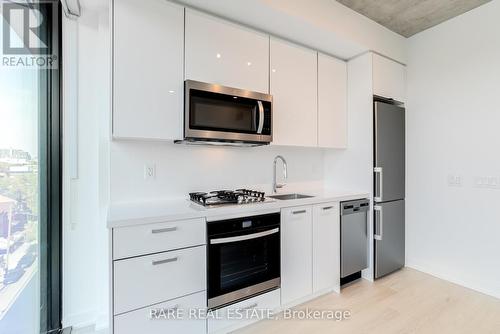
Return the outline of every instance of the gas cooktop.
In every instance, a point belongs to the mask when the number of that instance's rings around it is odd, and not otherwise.
[[[264,192],[257,191],[245,189],[238,189],[233,191],[229,190],[223,190],[208,192],[197,192],[189,193],[190,199],[194,202],[207,207],[232,204],[247,204],[251,203],[268,201],[269,199],[266,198]]]

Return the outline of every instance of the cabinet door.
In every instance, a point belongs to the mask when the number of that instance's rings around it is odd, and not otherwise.
[[[313,206],[313,293],[330,290],[340,292],[340,223],[339,202],[321,204]]]
[[[323,54],[318,54],[318,146],[329,148],[347,148],[347,64],[343,61],[337,59]]]
[[[373,87],[374,95],[378,95],[383,97],[392,98],[398,101],[405,102],[406,98],[406,67],[403,65],[394,61],[379,55],[373,53]]]
[[[192,10],[186,9],[186,34],[185,53],[186,79],[190,79],[205,82],[265,93],[269,92],[269,36]]]
[[[303,146],[317,146],[317,52],[271,37],[271,60],[270,91],[273,96],[273,144],[280,145]]]
[[[184,11],[183,7],[161,0],[147,0],[143,1],[129,0],[114,1],[113,38],[114,47],[113,54],[113,137],[118,138],[138,138],[164,140],[169,139],[178,139],[181,135],[181,121],[183,98],[183,43]]]
[[[312,207],[306,206],[282,209],[281,214],[281,240],[282,245],[281,262],[282,266],[281,273],[281,295],[282,305],[286,305],[297,300],[312,294]]]

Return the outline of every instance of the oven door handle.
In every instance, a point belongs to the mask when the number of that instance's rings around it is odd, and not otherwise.
[[[279,228],[275,228],[273,229],[261,232],[245,235],[232,237],[213,239],[210,240],[210,244],[219,244],[249,240],[258,238],[274,234],[279,232]]]

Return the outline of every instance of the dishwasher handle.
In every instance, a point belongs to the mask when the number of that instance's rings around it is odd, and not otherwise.
[[[342,202],[341,205],[341,214],[342,216],[351,214],[355,214],[363,212],[368,212],[370,207],[370,202],[367,198],[362,200],[358,200],[346,202]]]

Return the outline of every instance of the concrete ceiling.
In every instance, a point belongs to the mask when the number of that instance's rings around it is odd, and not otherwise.
[[[405,37],[408,37],[432,27],[484,4],[492,0],[375,0],[336,0],[359,13],[375,21],[393,31]]]

